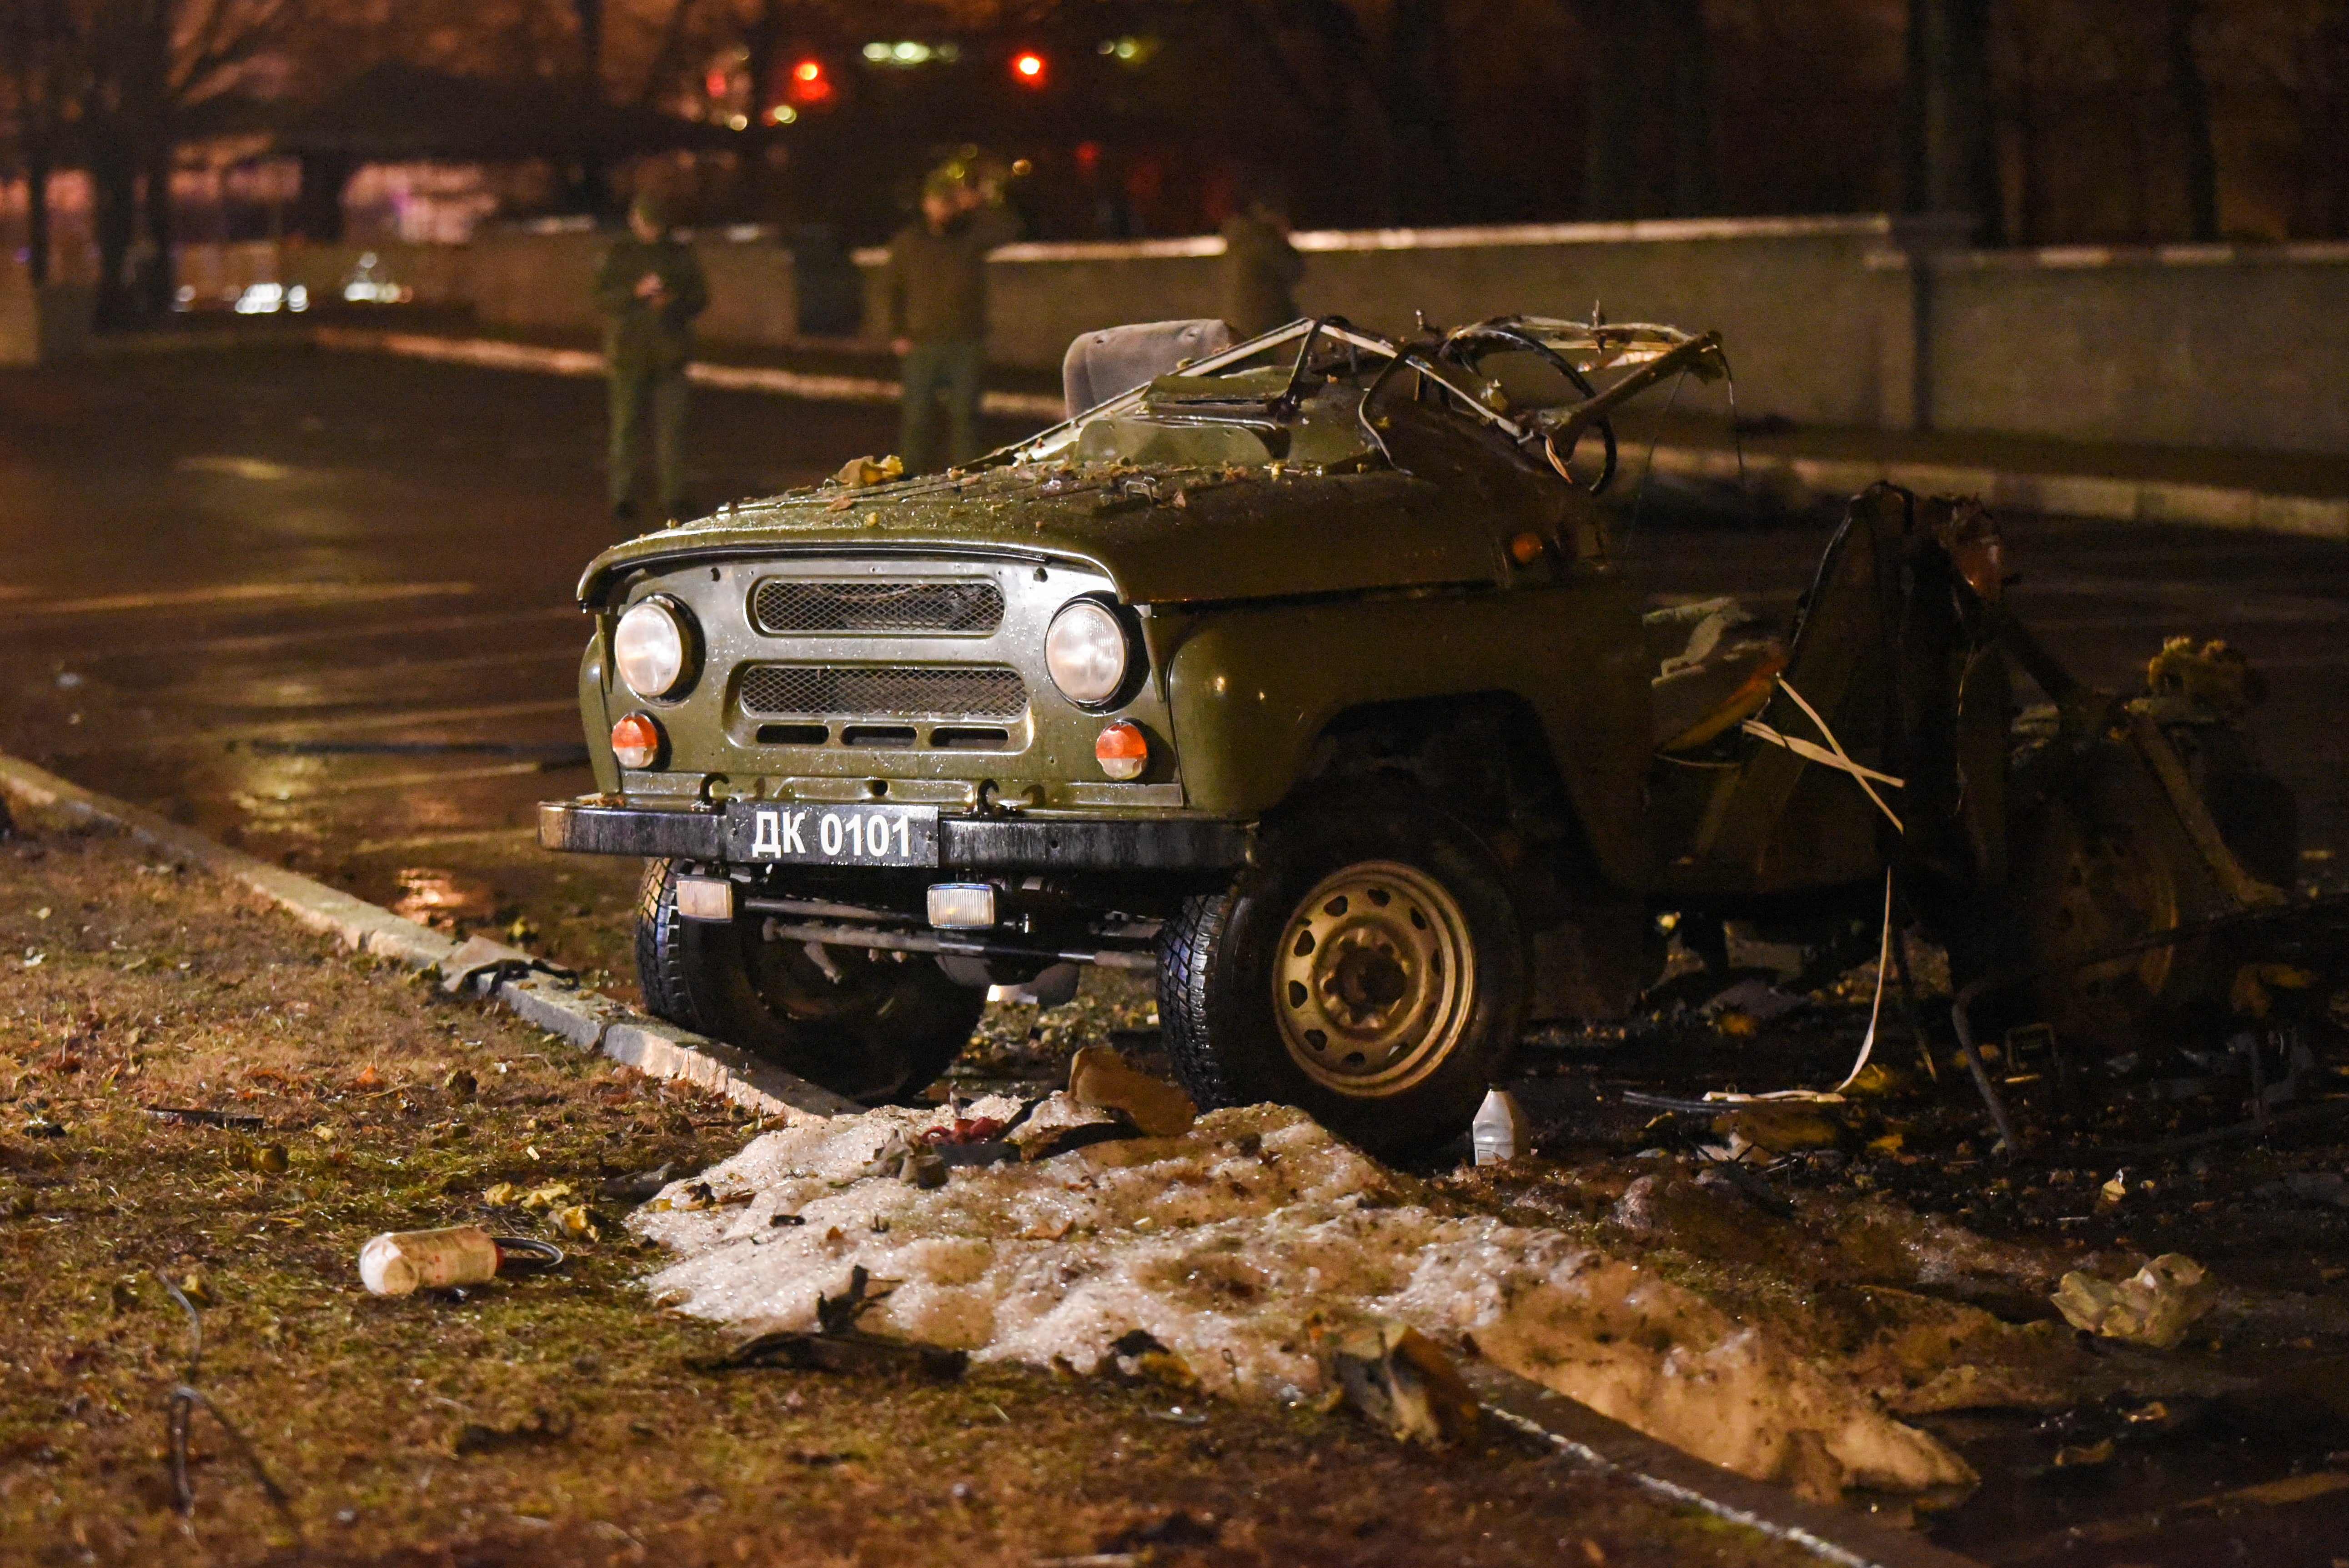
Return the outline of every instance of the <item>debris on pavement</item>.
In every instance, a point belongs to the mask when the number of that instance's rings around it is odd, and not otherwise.
[[[1782,990],[1759,977],[1749,976],[1723,990],[1704,1004],[1702,1012],[1718,1016],[1739,1015],[1756,1024],[1766,1024],[1806,1005],[1806,998]]]
[[[1127,1382],[1148,1381],[1187,1391],[1196,1390],[1203,1387],[1196,1374],[1183,1358],[1145,1330],[1136,1328],[1114,1340],[1102,1367]]]
[[[1418,1330],[1393,1319],[1384,1319],[1326,1339],[1324,1348],[1330,1380],[1341,1390],[1348,1403],[1402,1439],[1433,1447],[1467,1440],[1476,1433],[1482,1418],[1481,1408],[1444,1352]]]
[[[2303,1201],[2349,1210],[2349,1175],[2332,1171],[2289,1172],[2275,1186],[2274,1191]]]
[[[1212,1515],[1198,1518],[1180,1508],[1163,1517],[1112,1534],[1096,1543],[1097,1554],[1123,1554],[1136,1558],[1152,1548],[1216,1545],[1222,1535]]]
[[[2165,1253],[2151,1260],[2131,1278],[2116,1284],[2079,1270],[2064,1274],[2052,1299],[2066,1321],[2077,1328],[2106,1337],[2171,1349],[2182,1340],[2188,1328],[2215,1305],[2215,1284],[2199,1264],[2181,1253]]]
[[[477,934],[469,938],[438,965],[443,991],[453,995],[472,991],[493,992],[501,983],[535,974],[574,983],[578,978],[576,972],[550,961]]]
[[[529,1419],[502,1428],[470,1421],[460,1426],[450,1439],[450,1450],[458,1458],[560,1442],[572,1435],[576,1418],[567,1408],[558,1417],[541,1408]]]
[[[598,1184],[596,1195],[609,1202],[639,1204],[651,1200],[667,1184],[677,1168],[672,1161],[652,1169],[605,1180]]]
[[[710,1372],[767,1367],[847,1375],[878,1375],[909,1371],[928,1381],[949,1382],[960,1377],[969,1363],[966,1353],[857,1331],[833,1336],[793,1329],[776,1329],[752,1333],[722,1355],[689,1361],[692,1370]]]
[[[433,1230],[382,1233],[369,1240],[361,1250],[358,1266],[363,1285],[376,1295],[406,1295],[419,1290],[448,1290],[489,1282],[500,1273],[541,1272],[561,1264],[564,1253],[550,1243],[524,1238],[493,1236],[478,1226],[457,1226]],[[584,1236],[589,1231],[582,1210],[576,1229],[564,1222],[566,1233]]]
[[[1090,1046],[1076,1051],[1070,1064],[1069,1094],[1077,1104],[1124,1113],[1145,1135],[1160,1138],[1178,1137],[1189,1129],[1198,1113],[1194,1100],[1177,1086],[1133,1070],[1113,1049]]]
[[[837,1296],[819,1293],[815,1302],[815,1330],[769,1327],[754,1329],[718,1356],[696,1358],[688,1364],[696,1370],[714,1372],[765,1366],[848,1374],[877,1374],[911,1371],[932,1381],[950,1381],[961,1377],[969,1363],[966,1353],[866,1332],[858,1324],[866,1312],[893,1293],[898,1281],[875,1281],[861,1264],[851,1268],[846,1286]]]
[[[1489,1090],[1472,1120],[1470,1133],[1475,1162],[1478,1165],[1490,1165],[1512,1160],[1530,1147],[1530,1128],[1514,1095],[1495,1087]]]
[[[265,1126],[265,1120],[258,1116],[225,1112],[212,1109],[164,1107],[147,1107],[147,1114],[159,1119],[173,1121],[190,1125],[199,1125],[256,1131]]]

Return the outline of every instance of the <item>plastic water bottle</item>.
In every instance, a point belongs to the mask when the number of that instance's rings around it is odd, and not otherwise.
[[[1471,1136],[1475,1162],[1478,1166],[1495,1164],[1512,1159],[1527,1149],[1529,1139],[1527,1123],[1513,1095],[1493,1087],[1481,1104],[1472,1122]]]
[[[497,1274],[501,1251],[490,1233],[475,1225],[381,1234],[364,1243],[359,1258],[359,1271],[364,1287],[378,1295],[404,1295],[419,1289],[440,1289],[487,1282]]]

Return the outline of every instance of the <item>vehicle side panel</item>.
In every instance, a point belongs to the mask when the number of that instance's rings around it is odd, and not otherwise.
[[[1624,887],[1643,886],[1651,860],[1642,803],[1649,753],[1649,682],[1637,599],[1620,581],[1593,574],[1556,586],[1392,596],[1227,610],[1197,626],[1174,651],[1168,675],[1169,705],[1191,807],[1222,815],[1250,817],[1280,804],[1306,774],[1316,741],[1337,716],[1359,705],[1506,691],[1522,697],[1540,718],[1546,741],[1604,874]]]

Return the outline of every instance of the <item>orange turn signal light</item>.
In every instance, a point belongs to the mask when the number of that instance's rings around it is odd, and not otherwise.
[[[1509,548],[1512,558],[1521,566],[1530,565],[1541,557],[1545,550],[1545,542],[1538,533],[1527,531],[1517,535],[1510,542]]]
[[[1148,758],[1148,741],[1141,727],[1129,721],[1119,721],[1103,727],[1094,743],[1096,758],[1106,776],[1112,779],[1123,781],[1137,779],[1146,768]]]
[[[639,770],[651,767],[657,762],[662,750],[663,738],[658,726],[648,715],[633,713],[625,717],[615,725],[611,733],[612,749],[622,767]]]

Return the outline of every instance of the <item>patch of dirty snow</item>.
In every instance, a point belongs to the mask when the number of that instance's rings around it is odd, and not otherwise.
[[[999,1359],[1095,1367],[1123,1334],[1143,1328],[1180,1357],[1208,1387],[1226,1394],[1299,1399],[1322,1392],[1316,1335],[1388,1316],[1485,1357],[1698,1456],[1756,1478],[1916,1490],[1971,1480],[1967,1466],[1931,1438],[1892,1418],[1849,1373],[1764,1325],[1739,1321],[1659,1273],[1557,1231],[1437,1211],[1422,1189],[1340,1142],[1300,1111],[1262,1105],[1213,1112],[1180,1138],[1115,1141],[1025,1164],[957,1169],[935,1190],[861,1173],[893,1134],[912,1139],[951,1113],[895,1108],[771,1132],[698,1178],[716,1207],[640,1211],[629,1224],[678,1254],[648,1283],[656,1299],[705,1318],[782,1328],[812,1326],[817,1295],[843,1290],[853,1265],[901,1284],[862,1320],[864,1327]],[[967,1116],[1009,1117],[1018,1102],[992,1097],[965,1109]],[[702,1201],[680,1182],[667,1191],[672,1204]]]

